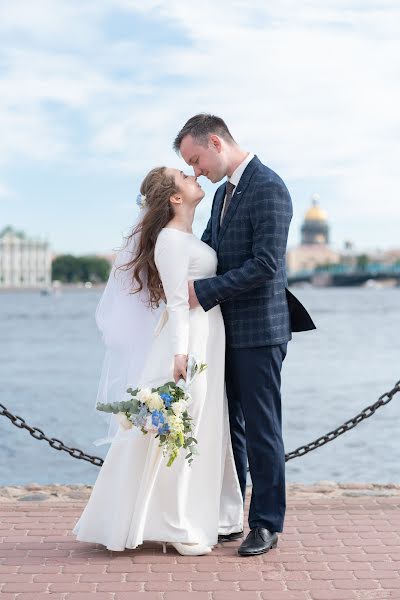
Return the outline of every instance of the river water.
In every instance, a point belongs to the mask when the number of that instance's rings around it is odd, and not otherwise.
[[[400,289],[334,288],[306,288],[292,290],[309,310],[317,326],[317,331],[294,334],[282,370],[283,423],[286,452],[290,451],[332,430],[373,402],[400,379]],[[103,346],[94,319],[94,312],[101,293],[100,289],[80,290],[64,290],[60,295],[41,296],[36,292],[0,293],[0,362],[1,402],[13,413],[23,417],[28,424],[38,427],[49,437],[60,439],[67,445],[104,458],[109,446],[93,446],[92,441],[104,434],[103,422],[93,411],[103,354]],[[388,405],[380,409],[375,415],[338,439],[307,455],[287,462],[287,481],[310,483],[322,480],[387,483],[400,481],[400,393]],[[29,482],[48,483],[94,483],[99,468],[51,448],[47,442],[35,440],[27,431],[16,428],[6,417],[0,415],[0,485],[24,484]]]

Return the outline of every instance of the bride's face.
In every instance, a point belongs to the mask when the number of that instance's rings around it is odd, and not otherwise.
[[[174,176],[175,182],[179,191],[177,195],[182,198],[182,203],[187,204],[198,204],[204,197],[205,193],[197,181],[196,176],[192,175],[188,175],[181,171],[177,169],[168,169],[168,172]]]

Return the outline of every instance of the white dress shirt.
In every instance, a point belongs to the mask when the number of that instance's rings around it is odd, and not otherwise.
[[[226,180],[235,185],[235,189],[232,196],[234,195],[239,182],[242,175],[245,169],[249,163],[254,157],[253,153],[249,152],[245,159],[240,164],[235,170],[230,177]],[[221,225],[222,220],[222,216],[224,213],[225,204],[226,200],[226,195],[225,195],[223,208],[222,209],[220,223]]]

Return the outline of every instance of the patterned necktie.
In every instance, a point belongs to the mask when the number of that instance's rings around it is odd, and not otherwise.
[[[222,222],[228,209],[230,202],[232,198],[233,192],[236,186],[230,182],[228,181],[226,185],[226,196],[225,203],[221,220],[221,224]]]

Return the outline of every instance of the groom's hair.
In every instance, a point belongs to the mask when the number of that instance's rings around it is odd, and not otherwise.
[[[223,119],[217,116],[205,113],[200,113],[190,118],[185,124],[179,132],[176,137],[173,144],[173,149],[177,152],[179,152],[182,141],[185,136],[189,134],[201,145],[207,146],[208,142],[208,136],[211,134],[215,134],[229,142],[236,143]]]

